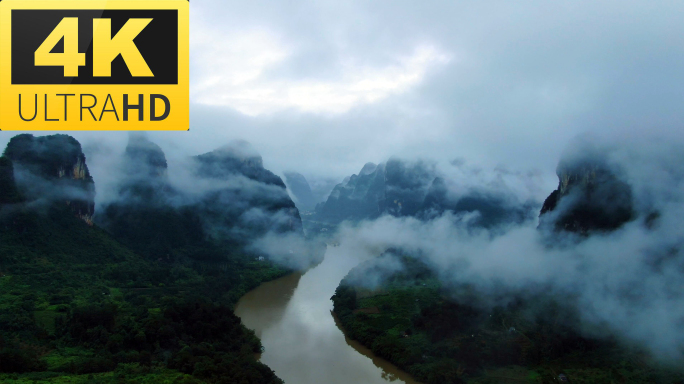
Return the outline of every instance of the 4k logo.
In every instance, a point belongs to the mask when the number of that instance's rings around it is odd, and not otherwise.
[[[149,67],[135,45],[134,40],[153,19],[147,18],[129,19],[113,39],[111,35],[111,18],[93,18],[93,76],[102,77],[111,77],[111,63],[117,56],[121,55],[133,76],[139,76],[154,77]],[[78,52],[78,17],[64,17],[56,27],[35,52],[35,66],[62,66],[64,70],[64,77],[79,77],[78,68],[86,64],[86,54]],[[55,53],[51,52],[60,41],[63,41],[63,53]]]
[[[66,0],[57,2],[48,0],[0,0],[0,130],[187,130],[189,126],[188,31],[188,0],[146,0],[140,1]]]

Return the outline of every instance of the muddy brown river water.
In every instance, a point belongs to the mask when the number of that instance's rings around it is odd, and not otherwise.
[[[266,349],[260,359],[288,384],[378,384],[390,382],[396,383],[419,384],[409,376],[387,361],[374,355],[371,351],[345,336],[332,313],[332,303],[330,299],[339,283],[349,270],[360,262],[346,255],[338,248],[329,247],[323,262],[302,274],[294,274],[263,284],[241,298],[234,311],[248,328],[253,329]]]

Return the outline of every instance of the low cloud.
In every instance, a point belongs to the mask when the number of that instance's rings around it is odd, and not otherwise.
[[[298,270],[304,270],[318,263],[322,260],[326,245],[321,241],[307,239],[297,233],[279,233],[271,232],[266,235],[252,242],[247,249],[268,259],[280,265]]]
[[[372,257],[390,248],[399,248],[410,254],[418,255],[434,269],[444,284],[454,286],[465,284],[473,285],[482,295],[480,305],[491,306],[505,303],[515,293],[526,292],[533,294],[547,293],[567,298],[567,305],[576,305],[579,310],[583,333],[604,338],[607,334],[596,330],[606,330],[621,337],[623,341],[645,346],[656,356],[666,361],[674,361],[684,357],[684,257],[682,251],[684,233],[680,224],[684,213],[684,179],[680,165],[682,155],[675,143],[631,142],[613,142],[608,148],[598,144],[609,160],[622,167],[625,179],[633,190],[635,218],[614,232],[593,234],[587,237],[537,229],[537,220],[531,220],[520,225],[514,224],[491,231],[484,229],[475,230],[467,224],[471,218],[448,213],[427,222],[411,218],[382,217],[378,220],[343,226],[338,233],[342,248],[345,252]],[[652,222],[654,209],[658,213]],[[390,262],[389,271],[395,270]]]

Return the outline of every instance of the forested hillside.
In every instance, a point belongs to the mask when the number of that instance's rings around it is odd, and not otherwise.
[[[60,382],[83,383],[204,383],[276,383],[281,382],[268,367],[256,361],[254,356],[263,348],[254,334],[243,326],[231,310],[237,299],[261,282],[283,275],[288,272],[235,247],[223,248],[220,241],[213,242],[214,257],[202,259],[202,243],[184,242],[181,247],[166,247],[176,257],[159,259],[154,248],[136,247],[132,250],[91,220],[94,193],[93,182],[78,142],[64,135],[35,138],[29,134],[12,140],[0,162],[0,383]],[[150,227],[145,230],[149,244],[166,229]],[[186,222],[183,215],[171,212],[177,223],[191,227],[200,223]],[[63,154],[64,142],[72,143],[73,153]]]
[[[381,267],[373,260],[354,268],[342,282],[333,296],[334,311],[348,335],[368,347],[376,354],[387,359],[426,384],[485,383],[558,383],[558,375],[563,374],[575,383],[684,383],[684,373],[659,364],[643,350],[627,346],[611,336],[590,338],[580,332],[580,321],[572,300],[544,294],[528,295],[523,292],[509,292],[509,304],[490,307],[480,304],[492,300],[468,285],[444,285],[430,267],[418,258],[402,255],[402,251],[390,251],[401,261],[402,269],[388,277],[380,286],[368,287],[362,280]]]

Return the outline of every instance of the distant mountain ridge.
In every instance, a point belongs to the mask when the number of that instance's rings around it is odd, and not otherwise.
[[[452,196],[449,192],[446,181],[437,170],[435,164],[421,160],[412,162],[391,157],[385,164],[366,163],[360,172],[349,177],[335,187],[326,201],[316,206],[316,218],[325,222],[338,223],[347,220],[357,221],[367,219],[374,219],[383,215],[389,215],[397,217],[414,217],[425,220],[439,216],[448,211],[456,214],[474,212],[479,212],[479,217],[473,221],[474,225],[483,226],[491,226],[506,222],[521,222],[530,218],[529,214],[532,203],[525,203],[518,206],[512,205],[499,196],[473,191],[463,196]]]

